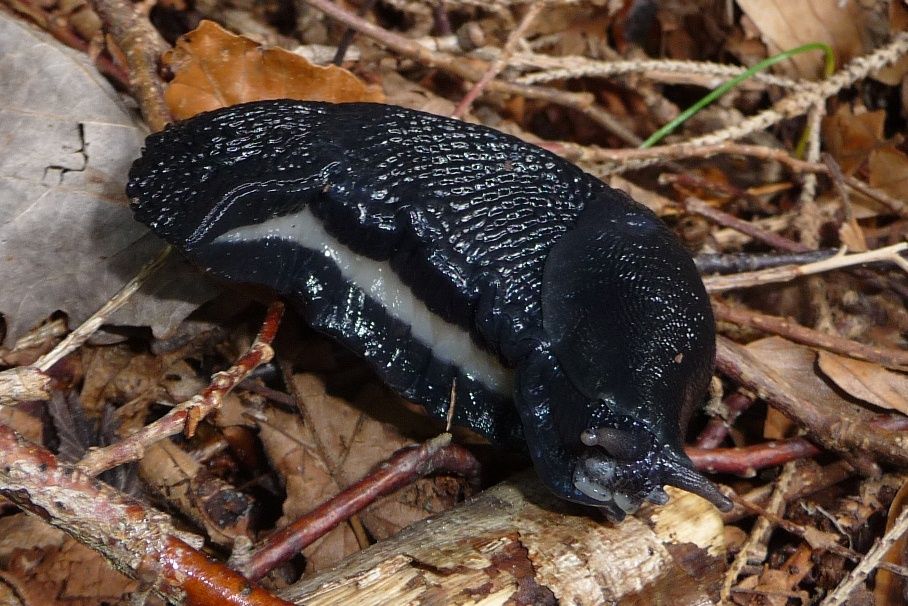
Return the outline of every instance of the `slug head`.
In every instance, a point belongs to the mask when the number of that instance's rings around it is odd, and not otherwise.
[[[550,402],[553,424],[571,464],[569,500],[598,505],[616,520],[636,510],[645,499],[660,505],[668,500],[662,485],[673,485],[704,497],[723,510],[732,505],[707,478],[695,471],[683,451],[683,438],[691,414],[704,400],[712,372],[715,352],[714,322],[707,294],[691,259],[676,238],[655,215],[620,192],[607,190],[587,204],[576,226],[557,242],[547,256],[543,286],[543,327],[553,359],[567,386]],[[566,390],[573,391],[572,397],[563,397]]]

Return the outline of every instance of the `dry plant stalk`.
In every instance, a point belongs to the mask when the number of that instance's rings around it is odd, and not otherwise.
[[[76,467],[60,463],[49,451],[20,437],[0,423],[0,494],[22,508],[70,534],[74,538],[99,552],[119,571],[150,586],[151,590],[165,600],[178,605],[203,605],[227,603],[243,606],[291,606],[286,602],[268,593],[225,566],[211,560],[184,541],[173,527],[168,516],[141,503],[92,478]]]
[[[864,264],[878,262],[887,262],[895,264],[908,273],[908,262],[901,255],[908,247],[908,243],[900,243],[894,245],[862,253],[847,254],[844,248],[835,256],[819,261],[798,266],[786,266],[725,276],[708,276],[703,280],[708,292],[715,293],[740,288],[744,288],[782,282],[787,282],[797,278]]]
[[[270,345],[276,334],[284,310],[283,303],[273,303],[269,308],[261,329],[254,342],[232,367],[213,376],[210,385],[198,395],[177,405],[165,415],[122,440],[108,447],[91,449],[77,465],[91,475],[96,475],[115,466],[140,459],[147,447],[165,438],[184,432],[189,436],[193,435],[199,422],[219,407],[224,397],[256,368],[272,359],[273,351]]]

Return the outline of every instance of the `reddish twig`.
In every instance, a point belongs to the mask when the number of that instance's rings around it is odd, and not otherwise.
[[[99,71],[110,78],[124,89],[129,89],[128,75],[126,71],[106,54],[99,54],[93,58],[89,54],[89,42],[79,36],[69,28],[67,23],[46,11],[31,0],[6,0],[7,5],[19,14],[27,16],[35,23],[59,41],[74,49],[84,53],[92,60]]]
[[[761,469],[778,466],[791,461],[814,456],[823,451],[804,438],[794,438],[735,448],[719,448],[709,449],[697,447],[686,447],[685,451],[697,469],[713,473],[727,473],[745,477],[753,477]]]
[[[91,6],[105,24],[108,32],[125,55],[129,72],[129,80],[130,88],[141,110],[146,123],[153,132],[161,130],[172,120],[164,99],[162,83],[157,73],[160,57],[169,47],[153,27],[145,16],[139,14],[135,6],[127,0],[90,0]]]
[[[697,469],[713,473],[728,473],[745,477],[751,477],[759,470],[780,465],[794,460],[812,457],[823,451],[805,438],[791,438],[744,447],[732,448],[706,448],[695,446],[686,447],[685,451],[694,463]],[[882,430],[896,432],[908,430],[908,417],[901,415],[880,415],[867,422],[868,426]]]
[[[807,431],[810,439],[824,447],[840,454],[864,473],[871,474],[877,471],[865,458],[868,453],[877,459],[901,466],[908,466],[908,451],[902,447],[902,437],[889,429],[870,427],[860,415],[849,412],[844,406],[832,411],[825,409],[815,401],[799,397],[794,389],[780,376],[762,363],[745,348],[719,335],[717,339],[717,367],[722,373],[759,396]]]
[[[762,229],[749,222],[743,220],[723,211],[714,208],[704,201],[693,197],[688,197],[684,202],[685,208],[689,211],[700,215],[720,225],[731,228],[777,249],[792,252],[805,252],[811,250],[809,247],[774,233]]]
[[[868,345],[842,337],[808,328],[786,319],[732,306],[713,300],[713,307],[716,319],[782,336],[795,342],[823,349],[857,359],[864,360],[900,370],[908,369],[908,351]]]
[[[696,447],[702,449],[715,449],[724,441],[728,434],[729,429],[741,413],[748,409],[755,400],[752,396],[739,390],[729,395],[722,403],[725,409],[723,416],[712,416],[696,440]]]
[[[401,54],[430,67],[438,68],[469,81],[478,82],[488,67],[487,62],[459,57],[433,51],[415,41],[380,27],[328,0],[303,0],[309,5],[366,36]],[[623,125],[620,121],[603,109],[595,105],[595,98],[587,93],[577,93],[539,86],[518,84],[499,80],[492,80],[484,87],[489,91],[547,101],[573,109],[584,114],[601,126],[631,145],[638,145],[643,141]]]
[[[0,423],[0,494],[25,510],[60,528],[82,543],[100,552],[117,570],[152,587],[163,599],[178,605],[210,606],[216,604],[231,604],[239,606],[291,606],[287,602],[272,595],[225,566],[210,559],[178,538],[168,516],[141,503],[90,477],[78,468],[60,463],[51,452],[16,435],[13,430]]]
[[[501,71],[507,64],[517,45],[524,36],[529,27],[535,21],[545,4],[542,0],[537,0],[526,12],[517,27],[510,33],[503,49],[478,80],[458,104],[451,117],[462,118],[466,113],[472,104],[485,88]]]
[[[79,463],[79,467],[89,474],[94,475],[121,464],[140,459],[146,447],[168,437],[183,432],[191,436],[199,422],[212,411],[219,407],[224,396],[243,380],[258,366],[269,361],[274,354],[270,344],[273,340],[280,323],[284,308],[282,303],[276,302],[270,306],[258,336],[247,352],[229,369],[214,375],[209,386],[199,394],[175,407],[164,416],[117,443],[104,448],[91,449]]]
[[[392,493],[420,478],[433,473],[449,473],[475,479],[478,473],[478,463],[467,450],[452,444],[450,434],[443,434],[420,445],[403,448],[367,476],[291,524],[272,534],[250,557],[242,569],[247,577],[254,580],[259,579],[276,566],[292,557],[326,533],[382,496]]]

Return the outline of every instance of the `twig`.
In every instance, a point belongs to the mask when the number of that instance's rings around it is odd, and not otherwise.
[[[141,503],[90,477],[78,468],[60,463],[51,452],[18,436],[5,425],[0,424],[0,494],[27,511],[62,529],[77,540],[101,553],[117,570],[144,583],[151,583],[153,591],[166,601],[179,605],[233,604],[239,606],[290,606],[290,604],[261,589],[225,566],[211,560],[179,538],[168,516]]]
[[[724,448],[715,448],[696,446],[686,446],[685,450],[697,469],[713,473],[728,473],[745,477],[752,477],[758,470],[779,465],[792,461],[812,457],[822,452],[818,447],[806,439],[798,437],[742,447]],[[867,422],[869,426],[890,431],[908,431],[908,417],[901,415],[880,415]]]
[[[172,120],[164,100],[162,83],[157,74],[158,63],[162,54],[168,49],[168,45],[151,25],[147,18],[139,14],[134,6],[127,0],[90,0],[91,6],[105,24],[109,33],[125,55],[129,71],[129,81],[132,92],[141,110],[146,123],[152,131],[159,131]]]
[[[748,156],[770,161],[777,161],[784,164],[796,172],[826,172],[827,168],[822,164],[809,162],[795,158],[788,151],[759,145],[725,142],[708,145],[681,143],[642,149],[609,149],[596,146],[582,145],[571,142],[551,142],[545,146],[552,151],[576,162],[597,163],[606,163],[614,166],[614,170],[629,170],[667,161],[695,157],[710,157],[723,154]]]
[[[799,343],[824,349],[850,357],[875,363],[900,370],[908,370],[908,351],[868,345],[836,335],[814,330],[783,318],[744,309],[713,300],[713,309],[717,320],[724,321],[782,336]]]
[[[868,250],[868,247],[863,232],[858,224],[847,186],[846,185],[842,171],[835,159],[828,153],[823,153],[821,156],[823,163],[827,166],[833,184],[839,194],[843,211],[845,216],[845,221],[848,225],[854,237],[859,239],[859,245],[855,247],[859,253]]]
[[[377,499],[410,484],[416,479],[434,473],[452,473],[475,479],[478,469],[476,461],[465,449],[451,444],[451,435],[445,433],[422,444],[401,449],[366,477],[287,526],[271,535],[250,557],[243,568],[245,576],[256,581],[280,563],[287,560],[351,516],[373,503]]]
[[[804,438],[792,438],[742,447],[728,448],[712,448],[686,447],[685,452],[691,459],[697,469],[711,473],[726,473],[744,477],[754,477],[759,470],[780,465],[799,459],[812,457],[822,452],[822,450]]]
[[[466,113],[472,104],[479,96],[483,90],[502,70],[506,65],[511,55],[530,27],[545,6],[545,2],[537,0],[528,9],[518,25],[509,35],[504,47],[496,58],[492,62],[480,78],[472,87],[458,104],[451,117],[462,118]]]
[[[809,439],[839,454],[869,476],[876,471],[870,468],[865,458],[868,452],[876,458],[899,466],[908,466],[908,452],[902,445],[902,436],[892,431],[868,425],[864,419],[844,409],[829,411],[815,401],[798,396],[796,391],[787,381],[757,359],[749,350],[719,335],[717,339],[717,367],[725,375],[756,394],[807,431]]]
[[[897,265],[904,271],[908,272],[908,261],[898,254],[908,249],[908,243],[900,243],[886,247],[857,254],[846,254],[844,249],[838,254],[830,258],[800,266],[786,266],[753,272],[748,272],[725,276],[713,276],[704,278],[704,283],[708,291],[713,293],[736,289],[790,281],[800,277],[817,274],[862,264],[878,262],[889,262]]]
[[[51,351],[44,355],[34,364],[40,371],[46,372],[65,356],[78,348],[88,340],[108,319],[112,314],[126,303],[148,280],[163,265],[170,253],[169,245],[153,260],[141,268],[137,275],[128,282],[116,293],[95,313],[72,332]]]
[[[756,240],[761,241],[774,248],[791,252],[806,252],[811,250],[802,244],[766,230],[760,228],[752,223],[738,218],[728,213],[712,207],[706,201],[690,196],[684,200],[684,206],[688,211],[696,213],[720,225],[734,229]]]
[[[433,51],[415,41],[382,28],[342,8],[329,0],[304,0],[307,4],[397,52],[430,67],[438,68],[454,74],[466,80],[476,82],[481,79],[487,64],[479,68],[473,66],[480,61],[476,60],[471,63],[463,58]],[[576,93],[541,87],[512,83],[499,80],[492,80],[486,86],[485,90],[543,100],[574,109],[586,115],[600,125],[631,145],[638,145],[642,140],[629,130],[613,116],[601,108],[595,106],[593,96],[586,93]]]
[[[50,396],[51,376],[32,367],[17,367],[0,372],[0,407],[14,405],[20,402],[34,400],[47,400]]]
[[[209,386],[199,394],[188,400],[177,405],[161,418],[143,427],[126,438],[108,447],[91,449],[77,465],[86,472],[94,475],[121,464],[140,459],[147,447],[165,438],[183,432],[191,436],[200,421],[219,406],[226,395],[258,366],[269,361],[274,356],[271,346],[283,313],[283,303],[273,303],[269,308],[263,325],[255,341],[230,369],[214,375]]]
[[[525,84],[535,84],[558,80],[583,77],[600,77],[605,78],[633,74],[640,74],[650,79],[677,82],[692,83],[691,77],[699,77],[697,84],[704,87],[713,88],[730,78],[741,75],[748,68],[709,62],[658,59],[648,60],[632,60],[600,61],[581,56],[553,56],[535,53],[516,53],[510,65],[517,69],[535,69],[542,70],[520,76],[516,81]],[[794,80],[759,71],[752,76],[752,81],[760,82],[762,86],[771,85],[787,88],[796,88],[800,83]],[[488,52],[488,49],[479,49],[479,53]],[[744,82],[745,87],[751,82]]]
[[[735,558],[726,575],[721,592],[723,603],[729,602],[732,587],[745,566],[749,564],[752,556],[759,552],[758,546],[765,545],[771,534],[772,526],[766,517],[761,516],[757,520],[752,529],[749,537]],[[795,471],[795,466],[791,463],[787,463],[782,472],[776,481],[770,501],[766,509],[776,515],[786,506],[784,497]]]
[[[704,428],[699,434],[694,447],[706,450],[716,449],[727,437],[729,429],[741,413],[748,409],[754,403],[754,397],[750,394],[743,390],[737,390],[722,401],[719,411],[707,409],[712,415]]]
[[[824,248],[812,251],[795,252],[741,253],[714,253],[698,254],[694,259],[696,267],[701,274],[717,274],[722,275],[756,271],[788,265],[803,265],[828,258],[838,253],[837,249]]]
[[[908,217],[908,205],[902,200],[893,197],[881,190],[871,186],[852,176],[846,175],[844,177],[845,184],[856,191],[866,196],[879,202],[901,217]]]
[[[905,508],[899,515],[890,529],[874,546],[861,561],[823,601],[820,606],[843,606],[847,602],[849,597],[858,586],[863,583],[890,549],[908,530],[908,508]]]
[[[335,54],[331,62],[337,66],[341,65],[346,54],[350,46],[355,38],[356,30],[348,27],[343,33],[340,41],[337,46]],[[367,0],[359,6],[358,15],[362,16],[371,11],[376,1],[377,0]]]

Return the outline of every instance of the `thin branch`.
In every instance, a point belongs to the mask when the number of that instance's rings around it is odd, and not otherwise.
[[[96,475],[115,466],[140,459],[147,447],[163,439],[182,432],[192,436],[198,423],[219,406],[225,396],[257,367],[271,360],[273,353],[271,346],[283,313],[283,303],[273,303],[269,308],[261,329],[254,342],[243,356],[230,368],[214,375],[209,386],[199,394],[171,409],[167,414],[120,441],[107,447],[91,449],[77,465],[89,475]]]
[[[846,254],[844,249],[838,254],[830,258],[800,266],[786,266],[753,272],[748,272],[725,276],[713,276],[704,278],[704,283],[708,291],[713,293],[736,289],[790,281],[801,277],[869,263],[888,262],[896,265],[908,273],[908,261],[899,254],[908,248],[908,243],[900,243],[863,253]]]
[[[890,529],[874,546],[863,559],[823,601],[820,606],[844,606],[855,589],[862,584],[896,542],[908,531],[908,508],[904,508]]]
[[[127,0],[90,0],[91,6],[105,24],[110,35],[125,55],[129,71],[129,81],[132,92],[141,110],[146,123],[152,131],[159,131],[172,120],[164,99],[162,83],[157,73],[158,65],[161,56],[169,47],[145,16],[139,14],[135,6]]]
[[[310,512],[273,534],[251,555],[243,566],[244,574],[251,579],[259,579],[280,563],[289,559],[342,522],[374,502],[380,497],[394,492],[420,478],[433,473],[453,473],[475,479],[478,469],[476,461],[465,449],[451,444],[451,434],[444,433],[418,446],[407,447],[397,451],[392,457],[367,476]]]
[[[760,516],[751,530],[750,535],[730,566],[721,590],[722,601],[728,603],[733,586],[744,569],[758,553],[766,554],[765,546],[771,536],[772,526],[766,517]],[[785,504],[784,496],[795,473],[795,466],[791,463],[787,463],[774,485],[772,495],[766,509],[775,515],[784,510]],[[761,557],[760,562],[765,558]]]
[[[542,70],[520,76],[516,81],[525,84],[535,84],[558,80],[583,77],[600,77],[605,78],[627,75],[640,75],[653,80],[691,83],[696,77],[700,86],[711,88],[721,85],[724,81],[742,74],[748,68],[737,66],[698,61],[668,60],[664,59],[600,61],[581,56],[553,56],[535,53],[516,53],[510,65],[517,69],[533,69]],[[786,88],[797,88],[801,82],[760,71],[751,78],[764,88],[767,84]],[[477,53],[485,53],[490,49],[478,49]],[[753,86],[753,82],[744,82],[743,86]]]
[[[784,318],[760,313],[713,300],[713,309],[717,320],[735,324],[782,336],[798,343],[820,348],[849,357],[876,363],[900,370],[908,370],[908,351],[868,345],[836,335],[822,332],[806,327]]]
[[[546,2],[537,0],[526,12],[518,25],[509,35],[504,47],[496,58],[492,62],[480,78],[473,86],[459,103],[452,114],[452,117],[461,118],[466,114],[475,99],[479,97],[483,90],[504,68],[517,45],[523,38],[544,7]]]
[[[116,293],[96,312],[71,333],[52,350],[43,356],[35,363],[35,367],[45,373],[61,359],[84,344],[109,318],[116,311],[126,303],[163,265],[170,253],[169,245],[153,260],[141,268],[137,275],[128,282]]]
[[[179,538],[168,516],[141,503],[92,478],[76,467],[60,463],[51,452],[26,440],[4,425],[0,424],[0,494],[22,508],[70,534],[73,538],[99,552],[118,570],[134,579],[151,584],[153,591],[165,600],[177,605],[230,604],[240,606],[291,606],[286,602],[253,584],[222,564],[214,562]]]
[[[703,200],[691,196],[684,199],[684,206],[688,211],[696,213],[724,227],[729,227],[754,239],[762,242],[774,248],[790,252],[808,252],[810,249],[802,244],[761,228],[752,223],[738,218],[730,214],[711,206]]]

